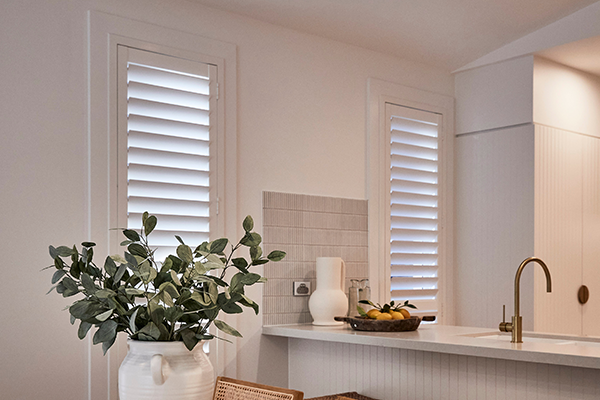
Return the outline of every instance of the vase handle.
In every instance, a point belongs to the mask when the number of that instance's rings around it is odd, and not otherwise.
[[[157,385],[161,385],[165,382],[168,377],[168,372],[169,368],[168,362],[164,358],[162,354],[156,354],[152,356],[151,363],[151,371],[153,382]]]

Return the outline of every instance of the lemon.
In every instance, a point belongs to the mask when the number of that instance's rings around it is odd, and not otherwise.
[[[411,315],[408,310],[404,309],[400,309],[399,311],[404,317],[405,318],[410,318]]]
[[[376,319],[376,317],[382,313],[378,310],[376,309],[372,309],[367,312],[367,316],[372,319]]]
[[[404,315],[400,312],[395,311],[391,311],[391,315],[394,320],[404,319]]]
[[[380,314],[376,316],[377,321],[378,320],[390,320],[392,319],[392,315],[388,313],[378,313]]]

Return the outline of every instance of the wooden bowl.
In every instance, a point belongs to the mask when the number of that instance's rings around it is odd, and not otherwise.
[[[415,331],[419,326],[422,319],[416,316],[412,316],[408,318],[396,320],[378,320],[359,317],[335,317],[335,320],[348,322],[354,330],[362,331],[385,332],[392,332]]]

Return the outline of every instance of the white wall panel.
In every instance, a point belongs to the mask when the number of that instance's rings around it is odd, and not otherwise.
[[[534,130],[532,125],[518,127],[470,135],[459,136],[456,140],[456,269],[455,284],[457,325],[497,328],[502,318],[502,305],[506,304],[507,318],[512,315],[515,271],[522,260],[533,255],[534,159]],[[533,328],[533,271],[525,271],[521,283],[521,313],[526,331]]]
[[[535,124],[540,124],[560,129],[593,136],[600,137],[600,81],[599,77],[537,56],[534,61],[533,96],[534,100],[533,109],[533,120]]]
[[[589,137],[583,137],[583,157],[582,161],[583,167],[583,210],[582,221],[583,225],[582,240],[582,284],[587,286],[590,292],[590,299],[585,305],[581,306],[582,318],[582,335],[600,336],[600,216],[600,139]]]
[[[532,122],[533,98],[533,56],[526,56],[462,72],[456,73],[455,84],[456,110],[456,130],[457,134],[469,133]]]
[[[545,277],[542,270],[537,266],[527,266],[535,269],[535,322],[534,327],[536,331],[569,334],[581,334],[581,311],[577,301],[577,291],[581,283],[582,253],[582,231],[583,227],[582,214],[583,190],[582,174],[583,136],[543,126],[536,126],[535,131],[536,140],[535,155],[535,255],[544,260],[550,271],[553,283],[552,292],[546,293]],[[569,323],[560,322],[559,315],[568,315]]]
[[[494,359],[361,345],[357,345],[289,338],[290,388],[302,390],[307,398],[351,391],[382,400],[475,399],[479,400],[548,399],[597,399],[600,394],[600,370]]]

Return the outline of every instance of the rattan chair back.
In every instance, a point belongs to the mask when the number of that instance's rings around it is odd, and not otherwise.
[[[304,394],[300,391],[253,383],[225,377],[218,377],[216,382],[213,400],[303,400]]]

